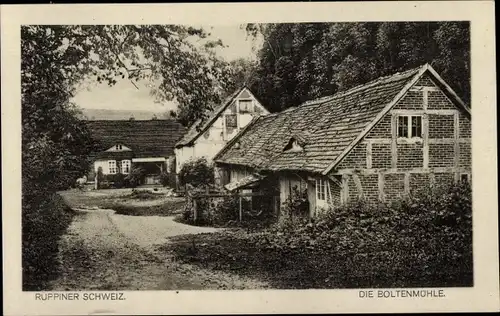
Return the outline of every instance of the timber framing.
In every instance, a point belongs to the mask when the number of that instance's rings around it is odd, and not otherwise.
[[[471,113],[470,109],[429,64],[425,64],[404,87],[387,105],[361,133],[345,149],[321,174],[327,174],[333,170],[347,155],[374,127],[380,120],[392,110],[391,122],[392,130],[392,159],[391,164],[393,168],[397,165],[397,145],[394,133],[398,133],[395,127],[397,123],[396,119],[396,115],[404,114],[409,115],[423,115],[427,114],[448,115],[458,115],[458,110],[428,110],[428,92],[439,88],[436,87],[420,87],[415,85],[418,81],[425,73],[429,72],[438,83],[439,86],[446,91],[445,95],[452,103],[456,104],[467,112],[470,117]],[[423,91],[424,98],[423,105],[423,110],[393,110],[394,107],[412,88]],[[453,100],[450,100],[450,95]]]
[[[467,168],[463,167],[436,167],[432,168],[413,168],[409,169],[387,168],[358,169],[351,168],[347,169],[342,169],[331,173],[331,175],[350,175],[354,174],[363,175],[386,174],[398,174],[409,173],[413,174],[436,173],[468,173],[471,171]]]

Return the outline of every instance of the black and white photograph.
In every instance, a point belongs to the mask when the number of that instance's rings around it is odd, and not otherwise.
[[[126,291],[177,291],[292,290],[356,290],[353,299],[444,299],[452,289],[473,289],[478,286],[475,265],[476,208],[473,213],[478,185],[472,157],[477,138],[473,138],[473,114],[497,103],[475,103],[472,72],[471,21],[461,19],[393,20],[363,21],[236,22],[223,24],[192,21],[188,23],[86,23],[74,24],[44,23],[20,25],[20,137],[21,289],[39,301],[76,300],[125,300]]]

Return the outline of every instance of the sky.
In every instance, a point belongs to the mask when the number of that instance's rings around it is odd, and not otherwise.
[[[138,89],[127,79],[118,81],[118,83],[111,87],[105,84],[88,83],[80,87],[72,101],[82,108],[95,109],[138,110],[147,111],[164,112],[176,108],[176,105],[172,103],[166,103],[162,104],[156,103],[153,97],[149,95],[149,90],[145,83],[137,85]],[[260,42],[253,43],[251,39],[247,38],[245,30],[238,25],[223,26],[203,26],[204,29],[211,34],[214,39],[221,39],[226,47],[218,49],[218,54],[229,61],[242,57],[255,59],[255,51],[251,48]]]

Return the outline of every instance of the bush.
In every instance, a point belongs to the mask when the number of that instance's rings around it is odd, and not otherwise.
[[[131,192],[130,197],[134,199],[145,200],[149,200],[161,198],[163,196],[160,194],[156,194],[146,190],[139,190],[133,189],[132,194]]]
[[[309,218],[309,203],[307,197],[307,190],[299,191],[297,187],[298,186],[294,186],[291,193],[285,201],[282,207],[281,211],[281,215],[278,221],[278,227],[280,227],[284,230],[289,230],[293,231],[296,227],[295,226],[296,224],[300,225],[308,222]]]
[[[205,185],[214,184],[214,171],[213,166],[209,164],[205,158],[199,158],[201,159],[186,162],[182,167],[179,173],[179,181],[181,185],[189,184],[195,187],[199,187]]]
[[[105,181],[105,177],[103,173],[102,167],[98,167],[97,173],[98,189],[102,189],[101,184]]]
[[[176,188],[176,178],[175,174],[171,173],[163,172],[160,175],[160,183],[165,187]]]
[[[359,200],[331,209],[309,223],[306,218],[297,217],[292,220],[288,217],[281,219],[279,224],[259,233],[243,234],[239,232],[227,234],[217,234],[201,241],[206,245],[193,257],[186,257],[182,252],[186,249],[181,246],[175,250],[179,259],[221,269],[234,269],[268,279],[278,288],[352,288],[473,286],[471,189],[465,182],[449,187],[428,187],[399,202],[390,204],[372,203],[365,200]]]
[[[134,188],[138,186],[141,182],[145,175],[146,171],[145,169],[138,167],[133,166],[130,172],[124,179],[128,185],[130,187]]]
[[[104,182],[108,182],[113,188],[120,188],[127,187],[128,181],[125,180],[126,176],[125,175],[121,173],[116,173],[118,174],[113,174],[105,175],[104,178]]]
[[[45,289],[48,282],[57,276],[59,264],[57,257],[59,240],[70,224],[75,213],[66,205],[61,197],[57,194],[46,196],[42,196],[37,194],[27,195],[23,195],[22,216],[22,256],[23,290],[28,291],[37,291]]]

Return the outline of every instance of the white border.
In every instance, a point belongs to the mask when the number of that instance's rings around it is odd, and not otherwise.
[[[1,7],[2,91],[2,174],[4,277],[4,311],[5,315],[87,314],[91,313],[126,314],[277,313],[392,312],[499,311],[498,221],[496,167],[496,97],[494,27],[494,3],[490,1],[472,1],[418,2],[402,1],[398,2],[299,3],[162,4],[92,5],[13,5]],[[473,143],[474,261],[475,284],[473,288],[445,288],[446,298],[426,299],[358,299],[358,290],[258,291],[182,291],[178,293],[170,291],[157,291],[125,292],[126,301],[58,301],[46,302],[34,300],[34,294],[21,292],[20,225],[21,221],[20,126],[20,25],[25,24],[206,24],[232,24],[248,22],[366,21],[418,21],[471,20],[472,48],[472,127]]]

